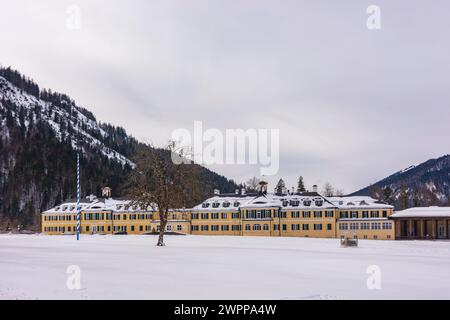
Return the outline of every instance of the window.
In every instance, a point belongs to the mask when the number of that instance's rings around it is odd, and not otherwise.
[[[279,231],[279,225],[278,224],[275,224],[273,225],[274,231]]]
[[[168,231],[172,231],[173,230],[172,225],[167,225],[166,230]],[[134,226],[131,227],[134,229]]]
[[[202,206],[202,208],[207,208],[211,205],[208,203],[203,203]]]
[[[287,225],[285,224],[282,225],[282,230],[285,231],[287,230]]]
[[[219,219],[219,214],[217,213],[211,213],[211,219]]]
[[[221,219],[227,219],[227,213],[222,213],[221,215]]]
[[[177,225],[177,231],[182,231],[182,226],[181,225]]]
[[[361,223],[361,230],[369,230],[370,228],[370,224],[365,222],[363,223]]]
[[[202,213],[201,216],[201,218],[205,220],[209,219],[209,214],[207,213]]]
[[[304,206],[311,206],[311,200],[304,200],[303,203]]]
[[[220,205],[220,203],[218,202],[214,202],[212,205],[213,208],[218,208]]]
[[[359,230],[359,224],[357,223],[350,223],[350,230]]]
[[[199,218],[199,214],[197,213],[192,213],[191,215],[191,219],[194,220],[198,219]]]
[[[387,214],[388,214],[386,210],[385,209],[382,213],[383,218],[387,218]]]
[[[192,225],[191,227],[191,231],[199,231],[199,226],[195,225]]]
[[[303,231],[308,231],[309,229],[309,224],[303,224],[302,227]]]
[[[348,230],[348,224],[346,223],[339,223],[339,230]]]
[[[209,231],[209,226],[207,225],[202,225],[201,227],[201,231]]]
[[[135,226],[132,225],[131,227],[131,231],[135,231]]]
[[[299,200],[291,200],[290,203],[291,206],[295,207],[299,206],[300,203]]]
[[[240,214],[238,212],[236,213],[232,213],[232,218],[235,219],[239,219],[240,218]]]
[[[381,228],[381,224],[379,223],[372,223],[371,226],[372,230],[380,230]]]
[[[222,231],[229,231],[229,225],[222,225],[221,228]]]
[[[261,225],[257,224],[253,225],[253,230],[256,231],[260,231],[261,229]]]
[[[392,226],[390,222],[384,222],[386,223],[382,223],[382,229],[385,230],[389,230],[393,227]]]
[[[348,219],[349,216],[347,211],[343,211],[341,212],[340,213],[340,218],[343,219]]]
[[[139,231],[142,232],[143,231],[143,227],[141,224],[139,227]]]
[[[264,224],[263,226],[263,230],[266,231],[270,230],[269,229],[269,225],[268,224]]]
[[[322,212],[320,211],[314,211],[314,218],[322,218]]]
[[[211,231],[219,231],[219,225],[212,225],[211,227]]]
[[[332,211],[326,211],[325,213],[325,217],[328,218],[333,218],[334,216],[334,212]]]
[[[370,216],[372,218],[379,218],[379,211],[371,211]]]
[[[239,225],[232,225],[232,231],[240,231],[241,230],[241,226]]]
[[[330,231],[332,230],[332,224],[327,224],[327,230]]]
[[[314,230],[318,231],[322,230],[322,224],[314,224]]]
[[[317,207],[321,207],[323,204],[323,200],[321,199],[317,199],[315,200],[315,204]]]
[[[248,231],[252,230],[251,229],[251,228],[250,224],[246,224],[245,226],[245,230]]]
[[[291,212],[291,218],[300,218],[300,212],[298,211],[295,211]]]
[[[363,211],[362,214],[362,218],[367,219],[365,218],[369,218],[369,212],[367,211]]]
[[[351,214],[351,218],[353,219],[357,219],[358,217],[358,212],[356,211],[352,211]]]
[[[300,230],[300,224],[292,224],[291,226],[291,230],[295,231]]]
[[[310,218],[311,216],[311,212],[307,211],[305,211],[305,213],[304,211],[302,215],[303,217],[304,218]]]

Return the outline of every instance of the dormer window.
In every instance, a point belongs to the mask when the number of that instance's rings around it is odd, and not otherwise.
[[[128,211],[129,209],[129,205],[127,205],[123,208]]]
[[[239,207],[240,203],[241,202],[236,201],[235,203],[234,201],[234,207]]]
[[[214,207],[212,208],[217,208],[221,205],[220,204],[219,202],[215,202],[215,204],[214,202],[212,206]]]
[[[349,206],[353,206],[356,205],[352,202],[348,202],[347,205]]]
[[[291,200],[290,203],[290,205],[295,207],[299,206],[300,202],[299,204],[299,200]]]
[[[230,203],[228,202],[224,202],[223,205],[223,207],[227,208],[230,207]]]
[[[304,200],[303,203],[304,206],[311,206],[311,200],[307,199],[308,200]]]
[[[70,212],[71,211],[75,210],[75,206],[71,206],[70,208]]]
[[[63,208],[62,206],[62,211],[66,211],[67,209],[67,207],[65,205]]]
[[[61,208],[60,207],[56,207],[55,210],[55,211],[59,211]]]
[[[202,208],[207,208],[211,205],[208,203],[203,203],[202,206]]]
[[[282,201],[282,206],[285,207],[287,207],[289,205],[289,201],[285,200]]]
[[[316,206],[321,207],[323,204],[323,200],[321,199],[316,199],[315,202]]]

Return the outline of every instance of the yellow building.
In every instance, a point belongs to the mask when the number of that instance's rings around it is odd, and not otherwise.
[[[296,237],[337,238],[350,236],[361,239],[395,239],[394,223],[389,219],[393,212],[393,207],[379,202],[369,197],[336,197],[328,198],[315,193],[290,194],[278,195],[264,193],[251,195],[236,191],[235,194],[218,194],[193,208],[184,210],[174,210],[170,212],[166,232],[174,232],[182,234],[207,235]],[[141,234],[159,232],[159,214],[151,208],[142,208],[131,206],[128,200],[100,199],[92,197],[81,202],[81,232],[89,234]],[[75,233],[76,219],[76,203],[69,202],[42,213],[42,232],[50,235]]]

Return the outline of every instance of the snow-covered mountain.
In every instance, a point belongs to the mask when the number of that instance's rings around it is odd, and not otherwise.
[[[356,192],[354,195],[370,195],[393,204],[399,209],[418,206],[443,205],[450,205],[450,155],[446,155],[436,159],[431,159],[421,164],[411,166],[392,175],[374,184]]]
[[[129,173],[134,166],[132,159],[138,147],[148,147],[127,134],[123,128],[99,122],[90,111],[78,105],[67,95],[40,88],[34,81],[9,68],[0,68],[0,231],[6,225],[20,223],[27,225],[38,225],[39,213],[62,201],[75,196],[76,166],[75,159],[76,149],[80,150],[82,165],[82,190],[84,195],[99,194],[101,187],[108,186],[112,188],[114,197],[121,197]],[[234,182],[205,168],[201,168],[201,176],[205,195],[215,188],[231,193],[237,187]]]
[[[105,144],[105,140],[110,136],[96,120],[90,112],[83,108],[76,105],[75,102],[65,95],[43,91],[40,96],[36,96],[26,91],[15,86],[5,78],[0,75],[0,101],[5,102],[0,104],[0,108],[5,108],[3,103],[11,104],[15,107],[10,109],[11,113],[17,124],[20,125],[20,112],[29,116],[24,119],[24,126],[28,128],[30,121],[36,121],[38,117],[50,125],[59,141],[65,141],[69,140],[74,150],[77,146],[80,142],[80,148],[87,144],[92,148],[97,150],[106,157],[123,165],[134,165],[128,158]],[[8,135],[7,126],[2,126],[5,130],[4,134]]]

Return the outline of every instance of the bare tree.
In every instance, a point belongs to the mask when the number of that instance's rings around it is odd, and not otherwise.
[[[322,195],[326,197],[330,197],[334,196],[334,189],[330,183],[328,181],[324,186],[322,193]]]
[[[257,192],[260,181],[258,178],[254,177],[250,179],[245,183],[245,188],[247,192]]]
[[[177,149],[176,144],[171,141],[165,148],[157,149],[147,146],[141,146],[135,159],[136,167],[130,175],[129,181],[128,192],[132,200],[133,204],[138,205],[142,208],[146,208],[151,207],[153,210],[158,212],[160,224],[159,236],[157,246],[164,246],[164,235],[170,211],[187,207],[201,200],[199,166],[187,160],[183,149]],[[174,163],[175,158],[183,159],[185,161],[178,161]]]
[[[336,189],[334,193],[334,195],[340,197],[345,195],[344,190],[340,189]]]

